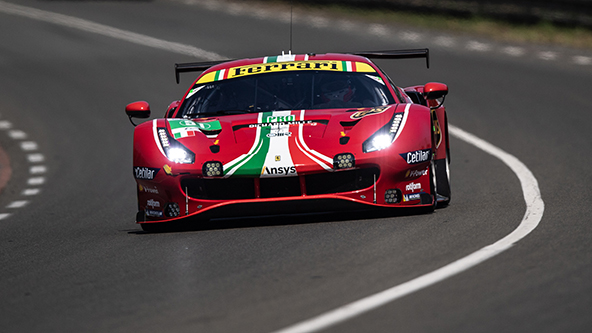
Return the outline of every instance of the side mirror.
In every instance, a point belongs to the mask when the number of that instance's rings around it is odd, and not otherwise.
[[[168,107],[166,112],[165,113],[165,118],[171,118],[174,113],[176,110],[180,103],[180,102],[178,99],[177,101],[173,101]]]
[[[448,92],[448,88],[446,84],[435,82],[431,82],[426,84],[425,84],[423,93],[424,97],[428,100],[434,100],[446,96]]]
[[[132,118],[149,118],[150,116],[150,108],[149,103],[148,103],[144,101],[139,101],[128,104],[127,107],[126,105],[125,111],[129,118],[131,123],[135,126],[137,125],[132,121]]]

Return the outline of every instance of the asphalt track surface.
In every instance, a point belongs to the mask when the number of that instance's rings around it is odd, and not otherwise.
[[[154,117],[163,113],[169,102],[180,97],[191,80],[184,76],[179,86],[174,83],[173,63],[203,59],[0,11],[0,122],[26,133],[26,138],[0,133],[0,144],[10,158],[11,177],[0,195],[1,212],[9,214],[0,220],[0,332],[273,332],[421,276],[466,256],[508,235],[520,224],[526,208],[518,178],[502,161],[457,138],[451,139],[453,200],[450,206],[425,215],[336,214],[316,216],[282,216],[214,221],[187,231],[158,234],[145,234],[134,222],[136,204],[131,165],[132,128],[123,112],[125,104],[140,99],[150,101]],[[591,67],[438,48],[427,44],[433,52],[429,71],[420,60],[380,61],[380,66],[401,86],[437,81],[448,83],[451,92],[446,101],[451,123],[512,154],[529,168],[538,181],[545,206],[544,216],[535,230],[506,251],[470,269],[321,331],[334,332],[583,332],[592,331],[592,268],[590,204],[591,131],[590,93]],[[93,2],[24,0],[17,3],[168,41],[189,45],[231,58],[276,54],[287,49],[287,23],[228,14],[178,2]],[[295,52],[345,51],[418,47],[414,44],[387,45],[380,37],[296,24],[294,38]],[[32,162],[21,142],[36,142],[35,153],[43,155],[43,162]],[[44,165],[43,182],[31,186],[31,166]],[[33,187],[41,192],[23,198],[23,190]]]

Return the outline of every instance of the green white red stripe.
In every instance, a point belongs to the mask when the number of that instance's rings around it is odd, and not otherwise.
[[[270,56],[264,57],[263,63],[285,62],[292,61],[308,61],[309,58],[308,55],[284,54],[276,56]]]
[[[299,117],[299,122],[294,122],[297,118],[295,111],[276,111],[259,113],[256,128],[250,130],[256,130],[254,141],[248,153],[243,154],[224,165],[224,177],[239,176],[258,176],[262,178],[271,177],[296,176],[298,172],[297,167],[310,165],[312,161],[328,171],[332,171],[333,159],[309,148],[304,140],[303,133],[304,126],[314,126],[305,122],[305,111],[301,110]]]

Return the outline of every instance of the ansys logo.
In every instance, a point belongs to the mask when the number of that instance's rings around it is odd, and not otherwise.
[[[270,167],[264,166],[262,170],[262,175],[276,175],[280,176],[285,175],[289,175],[296,174],[296,170],[295,166],[274,167]]]

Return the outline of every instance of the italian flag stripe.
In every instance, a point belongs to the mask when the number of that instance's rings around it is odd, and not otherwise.
[[[264,59],[264,63],[272,63],[277,62],[277,56],[272,56],[270,57],[265,57]]]
[[[215,82],[216,81],[222,80],[227,78],[227,70],[225,69],[223,69],[216,72]]]
[[[287,54],[289,55],[273,56],[268,56],[264,57],[263,63],[288,62],[286,61],[308,61],[309,59],[308,55],[295,55]]]
[[[355,70],[355,65],[350,61],[342,61],[342,65],[343,71],[350,72],[356,71]]]

